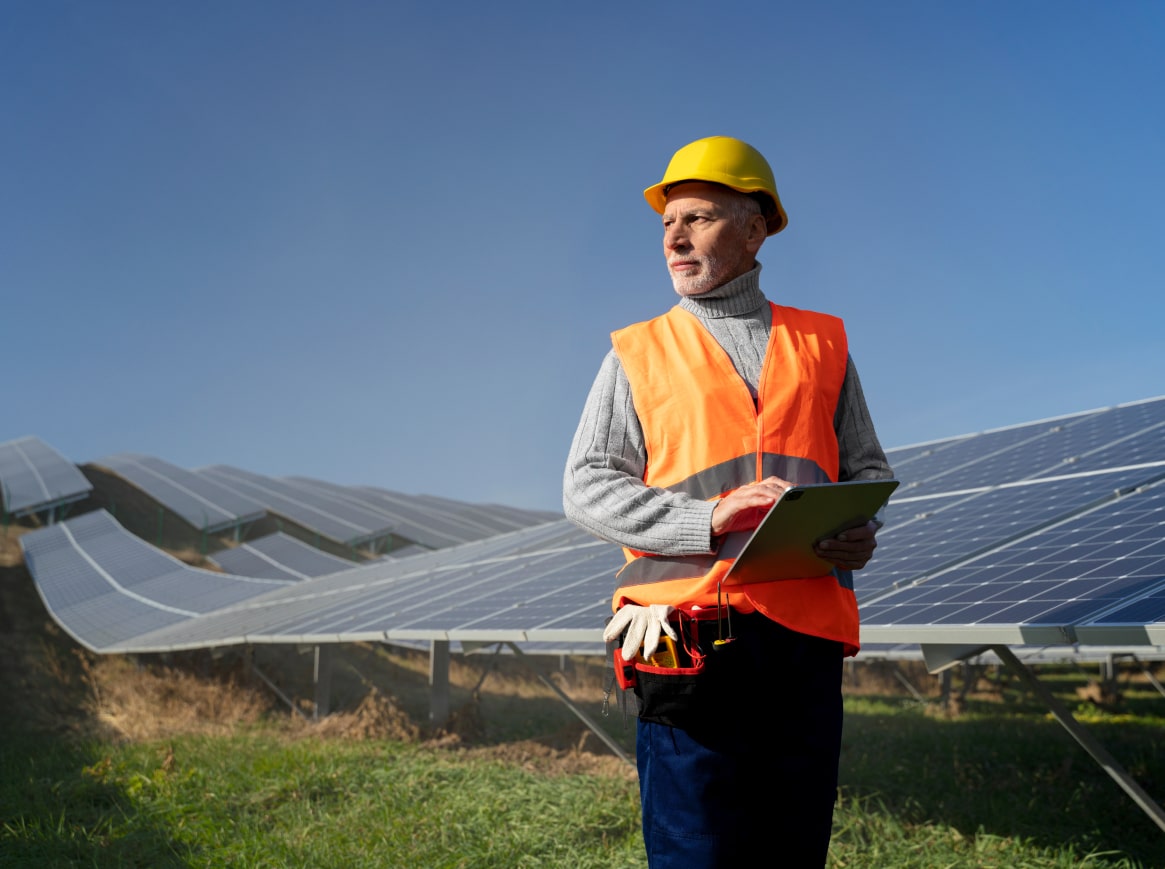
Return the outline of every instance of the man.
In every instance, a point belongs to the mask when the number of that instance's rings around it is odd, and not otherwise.
[[[753,529],[789,485],[892,476],[872,425],[841,322],[834,317],[770,304],[760,290],[757,254],[765,240],[788,224],[768,162],[750,145],[726,136],[693,141],[673,155],[661,182],[645,190],[645,199],[662,216],[664,256],[680,302],[663,316],[619,330],[594,382],[572,445],[564,479],[564,510],[575,523],[625,548],[628,563],[619,575],[607,640],[622,636],[622,657],[651,659],[666,635],[681,661],[669,661],[658,682],[673,686],[690,677],[694,693],[681,687],[658,715],[645,695],[637,727],[637,752],[645,843],[652,868],[743,865],[822,866],[828,851],[840,748],[842,658],[858,651],[858,622],[850,571],[864,567],[876,547],[877,521],[818,544],[818,554],[836,566],[833,576],[738,585],[724,602],[718,582],[731,562],[715,556],[723,534]]]

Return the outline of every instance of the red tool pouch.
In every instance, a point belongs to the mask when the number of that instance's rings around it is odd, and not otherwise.
[[[622,648],[615,648],[613,652],[613,659],[615,678],[619,688],[623,691],[634,688],[636,684],[635,665],[635,661],[627,661],[623,659]]]

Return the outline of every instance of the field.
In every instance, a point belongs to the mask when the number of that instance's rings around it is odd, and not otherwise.
[[[581,659],[526,660],[489,655],[453,660],[454,718],[440,731],[427,726],[427,660],[422,654],[372,645],[345,646],[335,671],[334,714],[317,723],[309,720],[311,660],[307,650],[262,648],[166,657],[98,657],[82,651],[51,622],[36,596],[10,530],[0,538],[0,687],[9,709],[0,723],[0,866],[41,867],[643,867],[634,771],[585,728],[534,675],[550,680],[593,715],[628,752],[633,751],[633,725],[618,714],[599,716],[604,678],[600,663]],[[1021,682],[990,669],[972,674],[958,703],[939,704],[935,680],[913,665],[901,669],[923,698],[906,691],[888,664],[857,665],[847,676],[847,719],[830,867],[1165,867],[1165,836],[1024,689]],[[1165,799],[1165,701],[1139,672],[1126,671],[1119,699],[1096,693],[1094,666],[1043,668],[1040,675],[1153,797]],[[249,660],[295,702],[291,709],[251,670]]]

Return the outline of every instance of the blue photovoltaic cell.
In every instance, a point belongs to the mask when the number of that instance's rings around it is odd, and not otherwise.
[[[903,484],[901,495],[930,494],[1014,481],[1031,473],[1031,456],[1045,450],[1046,439],[1084,417],[1075,417],[1070,419],[1038,422],[989,432],[956,440],[924,457],[894,470]]]
[[[878,535],[878,548],[867,569],[855,574],[855,590],[861,602],[939,570],[1096,503],[1113,497],[1117,491],[1142,481],[1146,473],[1136,470],[1068,479],[1057,479],[1005,487],[959,497],[934,497],[920,500],[892,499],[886,511],[886,525]]]
[[[1116,468],[1141,468],[1145,479],[1154,479],[1165,474],[1165,457],[1162,445],[1165,441],[1165,423],[1160,423],[1152,428],[1142,430],[1125,436],[1117,441],[1096,446],[1089,450],[1074,454],[1060,463],[1047,469],[1037,476],[1091,473]]]
[[[1162,581],[1151,591],[1132,600],[1103,615],[1087,620],[1082,624],[1089,625],[1126,626],[1140,626],[1165,624],[1165,576]]]
[[[863,625],[948,624],[972,625],[997,624],[1072,626],[1090,621],[1094,615],[1160,586],[1165,576],[1165,485],[1137,491],[912,587],[863,605]]]
[[[996,431],[964,440],[933,454],[925,467],[916,461],[895,469],[903,484],[898,496],[914,496],[958,491],[1043,476],[1075,474],[1164,461],[1161,426],[1165,426],[1165,400],[1154,400]]]
[[[927,478],[927,469],[934,467],[942,469],[942,462],[932,463],[930,457],[934,454],[950,448],[956,443],[960,443],[971,436],[948,439],[904,447],[886,449],[885,453],[891,465],[896,471],[899,478],[921,481]]]

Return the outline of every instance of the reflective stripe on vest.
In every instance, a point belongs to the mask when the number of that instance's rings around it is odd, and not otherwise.
[[[847,338],[839,318],[772,304],[772,325],[755,401],[728,355],[693,314],[677,306],[662,316],[612,333],[612,342],[631,387],[632,400],[644,434],[647,457],[644,483],[708,500],[718,498],[744,484],[775,475],[800,485],[838,480],[838,449],[833,421],[848,360]],[[858,649],[857,608],[848,571],[836,576],[750,584],[733,590],[733,605],[746,610],[757,609],[794,630],[843,642],[850,654]],[[625,602],[715,605],[718,581],[727,571],[747,534],[729,535],[717,553],[682,557],[658,556],[625,550],[629,562],[619,574],[613,607]]]

